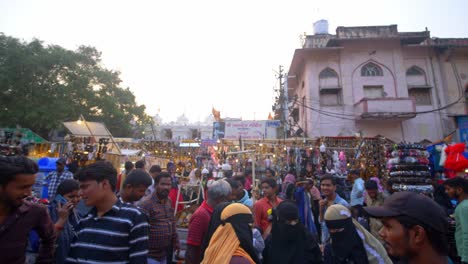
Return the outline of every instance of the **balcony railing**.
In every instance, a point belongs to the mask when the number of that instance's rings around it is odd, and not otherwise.
[[[364,98],[354,105],[356,120],[382,120],[380,121],[389,120],[398,121],[407,120],[416,117],[416,108],[414,100],[411,98]]]

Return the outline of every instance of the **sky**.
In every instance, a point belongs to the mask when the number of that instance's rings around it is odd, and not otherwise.
[[[124,87],[130,87],[140,104],[145,104],[149,115],[159,114],[165,122],[173,121],[184,113],[192,122],[203,121],[211,114],[212,107],[221,111],[221,117],[240,117],[246,120],[261,120],[267,118],[274,100],[274,88],[278,88],[277,74],[279,65],[289,67],[295,49],[300,48],[300,35],[313,33],[313,23],[321,18],[329,21],[329,32],[333,34],[337,26],[361,26],[397,24],[399,31],[424,31],[426,27],[437,37],[468,37],[466,22],[467,0],[372,0],[338,0],[316,1],[290,0],[286,1],[268,0],[192,0],[153,1],[134,0],[130,1],[104,0],[0,0],[0,32],[27,41],[37,38],[48,44],[55,44],[74,50],[81,45],[92,45],[102,52],[102,60],[105,67],[120,71]]]

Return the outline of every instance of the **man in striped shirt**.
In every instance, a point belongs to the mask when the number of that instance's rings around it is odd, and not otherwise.
[[[132,205],[121,202],[114,193],[117,179],[117,172],[110,162],[101,161],[90,165],[81,170],[77,177],[80,182],[80,192],[87,206],[93,206],[93,208],[79,223],[76,229],[76,238],[72,243],[70,252],[66,263],[119,263],[146,264],[148,251],[148,224],[146,216]]]

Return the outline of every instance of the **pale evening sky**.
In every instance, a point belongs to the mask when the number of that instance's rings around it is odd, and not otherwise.
[[[104,65],[109,68],[121,71],[124,85],[129,86],[136,96],[138,103],[146,104],[148,114],[153,115],[159,111],[164,121],[172,121],[185,112],[191,121],[203,121],[211,112],[212,106],[221,111],[221,117],[241,117],[245,119],[266,119],[273,103],[273,87],[277,86],[275,75],[279,65],[289,66],[295,49],[300,47],[299,36],[305,32],[313,34],[313,21],[326,18],[330,24],[329,30],[333,35],[337,26],[361,26],[398,24],[399,31],[423,31],[427,26],[433,37],[467,37],[466,16],[468,0],[389,0],[385,1],[371,0],[282,1],[270,0],[239,0],[233,1],[211,0],[164,1],[68,0],[0,0],[0,31],[7,35],[29,41],[35,37],[49,44],[57,44],[69,49],[75,49],[80,45],[91,45],[101,51]]]

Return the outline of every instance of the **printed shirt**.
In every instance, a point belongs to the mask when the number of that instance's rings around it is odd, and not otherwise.
[[[321,222],[322,236],[322,242],[323,244],[327,243],[330,237],[328,229],[324,220]],[[346,207],[349,207],[349,205],[347,201],[342,198],[337,194],[336,193],[336,197],[333,203],[334,204],[340,204]],[[328,207],[327,206],[324,210],[323,214],[325,214],[326,211]]]
[[[268,198],[264,197],[256,202],[253,209],[254,209],[254,219],[255,225],[260,227],[262,230],[264,233],[270,224],[268,220],[268,210],[273,208],[273,205],[269,202]],[[274,206],[278,206],[283,200],[278,197],[276,197],[276,205]]]
[[[157,196],[157,192],[154,192],[153,195],[142,201],[139,208],[147,215],[149,223],[149,256],[159,261],[160,261],[166,257],[168,249],[172,246],[178,246],[178,241],[176,229],[176,224],[174,216],[174,209],[172,208],[170,199],[160,200]]]
[[[54,171],[50,173],[46,176],[46,179],[50,179],[50,182],[48,188],[48,197],[50,200],[54,199],[58,187],[64,180],[73,179],[73,173],[64,170],[59,176],[58,171]]]
[[[204,201],[202,204],[194,213],[190,218],[189,223],[188,233],[187,240],[187,244],[195,246],[201,246],[202,242],[208,231],[209,224],[213,213],[213,209]]]
[[[24,202],[21,206],[16,209],[12,214],[5,219],[3,223],[0,223],[0,263],[17,264],[24,264],[28,236],[31,230],[35,230],[38,234],[41,240],[37,260],[36,258],[36,263],[54,263],[54,258],[53,254],[54,250],[56,236],[53,224],[45,207],[40,205],[27,202]]]
[[[100,218],[97,214],[97,209],[93,208],[87,216],[81,219],[76,228],[76,237],[71,245],[71,250],[65,263],[105,263],[109,262],[117,264],[129,263],[134,264],[147,263],[148,245],[148,223],[145,215],[133,206],[117,199],[116,204]]]

